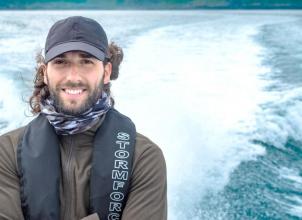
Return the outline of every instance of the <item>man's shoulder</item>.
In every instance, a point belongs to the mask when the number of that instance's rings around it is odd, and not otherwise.
[[[163,154],[161,148],[151,140],[147,137],[143,135],[140,133],[136,133],[137,137],[136,135],[135,155],[135,159],[138,160],[143,157],[148,157],[157,158],[161,160],[164,160]]]
[[[142,134],[137,132],[136,135],[136,146],[142,150],[145,150],[149,148],[154,148],[156,150],[160,150],[159,146],[156,144],[151,140],[149,138]]]
[[[20,138],[24,131],[24,127],[20,127],[20,128],[10,131],[0,136],[0,169],[2,170],[6,170],[10,172],[16,173],[17,168],[17,158],[16,156],[17,148]]]
[[[133,192],[135,189],[139,189],[144,185],[148,188],[157,187],[158,184],[164,186],[166,181],[166,164],[164,156],[162,151],[158,145],[145,136],[137,132],[135,151],[133,163],[131,186]]]
[[[23,134],[26,127],[27,126],[23,126],[21,127],[20,127],[16,129],[10,131],[1,135],[0,138],[0,144],[6,143],[5,145],[7,145],[7,143],[11,143],[12,145],[16,146],[18,143],[22,134]]]

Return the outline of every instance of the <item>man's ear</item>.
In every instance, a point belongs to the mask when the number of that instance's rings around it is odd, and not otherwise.
[[[42,64],[41,69],[42,67],[43,79],[44,82],[47,86],[48,83],[47,77],[47,73],[46,69],[47,71],[47,66],[44,64]]]
[[[104,67],[104,77],[103,75],[104,79],[104,84],[108,84],[110,82],[110,78],[112,71],[112,66],[111,62],[108,62]]]

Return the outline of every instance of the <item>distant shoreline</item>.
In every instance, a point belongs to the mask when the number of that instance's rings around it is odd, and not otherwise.
[[[183,10],[214,10],[245,10],[249,11],[254,10],[301,10],[302,6],[300,7],[260,7],[262,8],[254,7],[235,8],[229,7],[202,7],[186,8],[188,7],[180,8],[173,8],[175,7],[167,8],[160,7],[156,8],[140,7],[119,7],[109,8],[85,7],[65,7],[67,8],[61,7],[52,7],[46,8],[48,7],[34,8],[21,7],[19,8],[0,8],[0,11],[24,11],[55,10],[59,11],[64,10],[92,10],[90,11],[97,10],[110,10],[115,11],[113,10],[129,11],[133,10],[134,11],[143,10],[150,11],[163,10],[161,11],[170,10],[176,10],[174,11]]]
[[[147,0],[107,0],[105,1],[95,0],[22,0],[12,0],[8,1],[4,1],[0,2],[0,10],[297,10],[302,9],[302,1],[294,0],[221,0]]]
[[[229,4],[225,2],[220,4],[194,4],[196,5],[188,4],[143,4],[139,5],[129,4],[106,4],[82,3],[74,3],[50,2],[48,3],[40,3],[22,4],[0,5],[0,10],[298,10],[302,9],[302,2],[294,4],[279,3],[263,5],[257,4],[245,4],[241,5],[235,4]]]

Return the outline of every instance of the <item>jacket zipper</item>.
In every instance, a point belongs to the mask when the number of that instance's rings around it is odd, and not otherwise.
[[[72,188],[71,184],[72,174],[71,166],[73,153],[73,139],[71,136],[70,139],[68,146],[68,156],[65,165],[65,173],[64,171],[65,184],[64,189],[66,193],[65,192],[65,197],[64,199],[65,203],[64,218],[63,220],[67,220],[70,219],[71,215],[71,206],[73,205],[72,202]]]

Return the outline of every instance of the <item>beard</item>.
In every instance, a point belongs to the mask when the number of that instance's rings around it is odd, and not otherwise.
[[[54,89],[50,85],[48,89],[49,89],[50,99],[53,100],[53,104],[57,112],[62,113],[67,115],[78,116],[82,114],[92,108],[96,103],[100,97],[103,89],[104,83],[104,78],[103,76],[99,85],[92,88],[82,82],[78,82],[76,83],[69,81],[61,85],[61,84],[57,85]],[[88,94],[86,98],[79,106],[75,108],[69,107],[59,94],[62,92],[61,88],[63,87],[67,87],[71,89],[74,88],[85,87]],[[76,104],[77,101],[71,101],[71,104]],[[48,86],[49,84],[49,79],[48,81]]]

